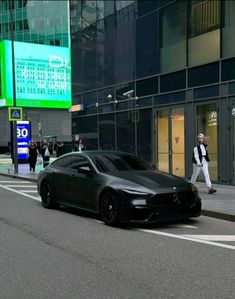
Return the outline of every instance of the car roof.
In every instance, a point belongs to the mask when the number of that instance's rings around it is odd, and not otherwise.
[[[101,150],[87,150],[89,151],[75,152],[68,153],[60,157],[64,157],[72,155],[84,155],[89,157],[90,156],[95,156],[104,154],[107,155],[107,154],[110,155],[131,155],[133,154],[123,152],[121,151],[117,151]]]

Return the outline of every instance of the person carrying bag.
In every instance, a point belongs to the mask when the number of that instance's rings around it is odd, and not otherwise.
[[[50,159],[50,155],[49,146],[47,142],[45,141],[44,141],[41,151],[42,156],[43,160],[43,167],[45,168],[49,163]]]

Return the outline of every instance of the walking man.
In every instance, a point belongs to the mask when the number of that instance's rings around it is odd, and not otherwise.
[[[202,170],[203,172],[207,187],[208,187],[208,194],[212,194],[216,192],[216,189],[213,189],[212,186],[209,174],[208,167],[209,158],[208,154],[207,149],[206,150],[207,145],[205,141],[205,137],[204,134],[200,133],[197,138],[198,142],[198,144],[194,147],[193,154],[193,160],[192,158],[193,164],[193,173],[191,179],[191,183],[195,183],[200,172]]]

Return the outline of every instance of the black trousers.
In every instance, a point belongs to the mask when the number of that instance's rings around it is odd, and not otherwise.
[[[49,156],[44,156],[43,159],[43,166],[44,168],[49,164],[50,158]]]
[[[36,161],[37,161],[37,157],[29,157],[28,160],[29,160],[30,172],[31,170],[35,171]]]

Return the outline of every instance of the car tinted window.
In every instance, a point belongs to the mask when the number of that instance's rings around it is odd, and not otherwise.
[[[59,158],[61,159],[58,159],[52,162],[51,165],[54,167],[61,167],[61,166],[63,159]]]
[[[153,170],[153,167],[146,162],[141,160],[136,157],[129,155],[124,155],[126,154],[121,155],[115,154],[105,154],[103,155],[98,155],[93,158],[95,164],[97,168],[100,172],[107,172],[120,171],[141,170]]]
[[[89,160],[88,162],[87,158],[83,157],[74,157],[72,162],[72,166],[70,166],[74,169],[79,169],[81,167],[88,167],[90,166],[89,164]]]
[[[86,166],[89,165],[89,162],[86,157],[79,156],[75,155],[71,155],[64,158],[62,163],[62,167],[68,168],[77,169],[82,166]]]
[[[61,166],[67,168],[71,168],[72,166],[73,160],[74,160],[73,156],[68,156],[64,158]]]

